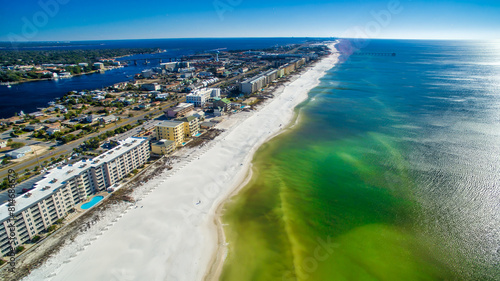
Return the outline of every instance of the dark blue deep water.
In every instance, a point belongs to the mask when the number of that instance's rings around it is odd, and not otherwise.
[[[133,48],[158,48],[167,50],[166,53],[147,55],[137,55],[121,59],[126,60],[134,58],[139,59],[149,58],[151,63],[145,66],[139,62],[136,67],[132,64],[128,67],[110,71],[103,74],[96,74],[80,76],[69,79],[62,79],[55,81],[43,81],[13,85],[10,89],[4,86],[0,86],[0,118],[9,117],[22,110],[26,113],[36,111],[37,107],[45,107],[48,102],[71,91],[89,90],[98,89],[131,79],[130,75],[138,73],[145,69],[159,65],[159,60],[154,58],[171,59],[179,58],[182,56],[222,48],[226,50],[241,50],[258,49],[297,43],[303,43],[311,38],[215,38],[213,39],[166,39],[132,40],[92,41],[87,41],[63,43],[43,43],[38,46],[26,43],[17,47],[21,50],[51,50],[94,49]],[[10,45],[0,44],[8,49]]]
[[[366,42],[342,41],[337,47],[342,56],[341,62],[332,67],[321,80],[320,85],[309,92],[309,99],[299,106],[299,122],[290,129],[261,147],[254,158],[253,166],[254,176],[247,186],[226,204],[223,218],[228,245],[228,255],[221,280],[288,280],[292,281],[361,280],[500,280],[500,43],[492,42],[414,41],[374,40]],[[323,241],[330,241],[331,248],[325,247]]]

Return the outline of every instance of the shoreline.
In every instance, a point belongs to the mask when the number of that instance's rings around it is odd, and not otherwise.
[[[251,112],[244,112],[226,117],[217,127],[226,130],[219,137],[202,147],[179,151],[173,170],[166,171],[153,179],[139,184],[134,190],[134,197],[138,202],[128,205],[125,211],[120,211],[118,207],[102,215],[102,224],[63,247],[61,251],[39,268],[34,270],[25,280],[127,280],[202,280],[218,276],[212,274],[218,272],[216,264],[222,269],[223,259],[216,263],[214,257],[224,257],[224,253],[220,251],[221,243],[216,219],[220,219],[218,212],[222,205],[244,187],[245,179],[251,180],[251,165],[254,154],[262,144],[282,133],[296,114],[295,107],[306,99],[310,90],[319,84],[319,79],[338,62],[338,54],[332,53],[279,87],[274,91],[275,97]]]
[[[299,121],[299,112],[295,111],[297,106],[308,99],[310,90],[319,85],[321,78],[325,75],[327,70],[331,69],[333,65],[329,68],[324,70],[322,75],[313,78],[318,82],[313,86],[308,89],[301,90],[300,95],[292,109],[293,112],[286,124],[276,132],[272,134],[258,145],[256,145],[249,155],[251,159],[246,162],[243,169],[247,171],[245,175],[235,186],[232,192],[231,192],[224,198],[221,201],[217,207],[213,221],[216,228],[218,241],[217,242],[218,247],[216,252],[213,254],[209,269],[203,279],[203,281],[215,281],[219,280],[228,251],[228,244],[224,230],[224,226],[222,219],[225,203],[229,201],[233,197],[238,195],[245,186],[247,186],[252,179],[253,175],[253,159],[258,149],[264,144],[297,125]],[[338,55],[336,58],[334,53],[333,53],[328,57],[324,58],[307,69],[304,74],[314,69],[318,66],[319,69],[322,65],[319,65],[334,57],[336,61],[334,65],[338,63]],[[280,96],[290,84],[301,78],[302,77],[294,77],[294,80],[280,86],[280,88],[275,90],[280,92]],[[337,42],[330,45],[330,50],[334,51],[338,42]]]

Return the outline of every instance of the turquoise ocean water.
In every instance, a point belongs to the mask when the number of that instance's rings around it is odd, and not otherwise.
[[[230,247],[221,280],[500,280],[500,42],[371,40],[360,46],[358,42],[344,41],[337,48],[343,53],[341,61],[322,78],[320,85],[309,93],[309,99],[298,107],[299,124],[261,147],[254,158],[254,177],[242,192],[225,205],[224,224]]]

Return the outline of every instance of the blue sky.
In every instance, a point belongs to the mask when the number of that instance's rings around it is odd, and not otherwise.
[[[357,37],[382,38],[445,39],[500,39],[500,1],[415,1],[407,0],[365,1],[353,0],[349,1],[321,0],[312,1],[282,0],[253,1],[245,0],[203,0],[165,1],[89,0],[84,1],[70,0],[58,0],[22,1],[0,0],[2,9],[0,11],[0,41],[45,41],[160,38],[213,37]]]

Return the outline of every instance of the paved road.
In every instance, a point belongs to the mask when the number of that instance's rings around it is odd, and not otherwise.
[[[70,143],[62,145],[55,146],[55,149],[50,151],[49,154],[39,155],[38,160],[36,158],[14,165],[7,167],[0,171],[0,179],[4,178],[7,174],[9,169],[13,169],[20,173],[24,172],[25,168],[32,169],[39,163],[37,162],[43,163],[43,161],[48,160],[52,157],[58,157],[62,154],[69,154],[73,153],[73,149],[79,147],[84,141],[110,130],[113,130],[117,127],[135,123],[139,120],[144,119],[145,116],[149,114],[157,115],[162,113],[162,110],[156,109],[157,110],[152,110],[142,113],[131,118],[127,118],[116,126],[112,126],[104,130],[86,136]],[[185,98],[182,98],[177,101],[173,101],[161,107],[164,109],[173,105],[177,102],[181,102],[185,101]]]

